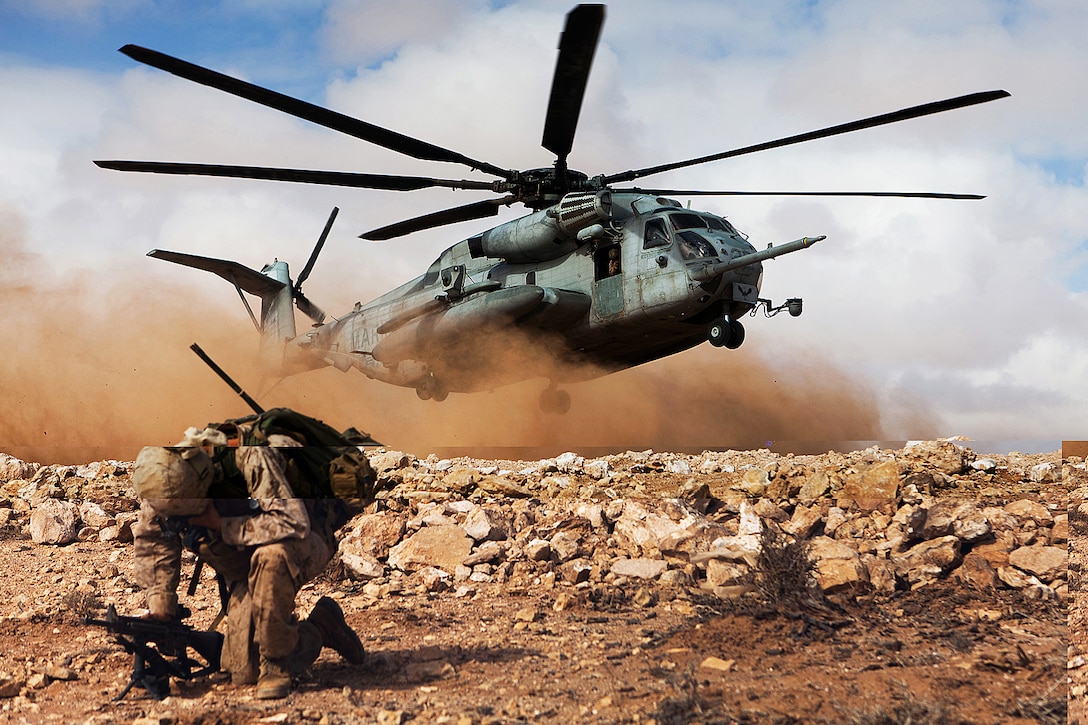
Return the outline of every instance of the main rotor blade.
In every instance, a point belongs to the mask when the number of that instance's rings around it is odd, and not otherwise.
[[[615,188],[611,190],[616,193],[638,193],[657,196],[673,195],[678,196],[820,196],[843,197],[889,197],[967,200],[978,200],[986,198],[982,195],[927,192],[861,191],[738,191],[704,190],[651,189],[629,188]]]
[[[775,148],[893,123],[979,104],[1010,96],[1004,89],[971,94],[903,109],[893,112],[758,144],[698,158],[625,172],[604,177],[603,184],[628,181],[658,173]]]
[[[409,234],[413,232],[454,223],[497,215],[500,206],[509,205],[517,199],[511,195],[452,208],[414,218],[364,233],[359,237],[372,241],[381,241]]]
[[[309,276],[329,234],[339,211],[339,207],[334,207],[318,240],[305,266],[296,280],[294,287],[294,292],[301,296],[301,288],[303,283]],[[307,300],[307,304],[311,304]]]
[[[510,172],[485,162],[476,160],[454,151],[402,134],[321,107],[211,70],[148,48],[130,44],[123,47],[119,51],[135,60],[181,77],[237,96],[311,122],[419,159],[459,163],[504,178],[509,178]]]
[[[400,191],[409,191],[434,187],[491,190],[495,189],[492,182],[465,180],[447,180],[423,177],[388,175],[279,168],[187,163],[108,160],[95,160],[95,164],[101,168],[131,172],[257,179]]]
[[[543,147],[558,156],[562,164],[571,150],[587,82],[605,13],[603,5],[579,5],[568,14],[565,28],[560,38],[559,53],[553,79],[542,140]]]

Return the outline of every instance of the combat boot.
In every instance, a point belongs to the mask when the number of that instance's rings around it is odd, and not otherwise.
[[[289,694],[291,687],[291,678],[286,659],[275,659],[261,656],[260,671],[255,695],[257,699],[283,699]]]
[[[334,600],[328,597],[322,597],[315,605],[306,621],[314,625],[321,634],[323,645],[332,648],[341,655],[344,659],[353,664],[362,664],[365,660],[365,651],[359,637],[346,622],[342,610]]]

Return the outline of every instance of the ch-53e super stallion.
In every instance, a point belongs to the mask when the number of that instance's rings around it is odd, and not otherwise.
[[[801,314],[802,300],[794,297],[777,306],[761,297],[762,261],[809,247],[824,236],[805,237],[758,251],[728,220],[714,214],[687,209],[671,197],[758,194],[981,199],[976,195],[917,192],[751,192],[622,187],[614,186],[663,172],[957,109],[1009,96],[1004,90],[975,93],[697,158],[593,177],[568,167],[585,88],[604,18],[603,5],[579,5],[569,13],[561,36],[541,145],[557,158],[550,168],[511,170],[305,102],[140,46],[126,45],[120,51],[143,63],[418,159],[458,164],[497,178],[490,181],[279,168],[133,161],[95,161],[101,167],[125,171],[262,179],[399,191],[436,187],[489,191],[498,196],[395,223],[360,235],[367,240],[384,240],[442,225],[497,215],[500,207],[523,203],[533,213],[474,235],[444,250],[422,275],[332,321],[301,292],[336,215],[335,209],[303,271],[292,281],[286,262],[276,261],[258,272],[234,262],[159,250],[148,253],[153,257],[212,272],[233,283],[261,334],[262,359],[280,376],[329,365],[345,371],[354,367],[372,379],[414,388],[421,399],[444,400],[450,392],[468,392],[541,375],[530,366],[510,366],[503,356],[487,353],[486,340],[511,329],[562,359],[592,364],[570,368],[583,377],[587,368],[603,375],[673,354],[703,343],[736,349],[745,339],[740,317],[758,312]],[[540,398],[542,410],[561,413],[570,408],[570,395],[552,378]],[[292,303],[315,324],[297,335]],[[243,291],[262,300],[259,320],[250,308]]]

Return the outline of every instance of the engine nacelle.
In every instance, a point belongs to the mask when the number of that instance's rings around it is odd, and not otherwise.
[[[578,233],[593,225],[610,221],[612,217],[611,193],[606,190],[595,192],[568,193],[554,206],[501,225],[468,240],[469,251],[473,257],[501,258],[511,263],[541,262],[557,258],[578,248],[584,241],[579,239]]]

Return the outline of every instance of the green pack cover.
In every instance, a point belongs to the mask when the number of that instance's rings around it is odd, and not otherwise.
[[[297,470],[296,493],[299,498],[352,500],[373,498],[377,488],[377,478],[366,456],[359,450],[359,446],[377,444],[370,436],[352,427],[341,433],[322,421],[287,408],[274,408],[263,413],[208,425],[222,431],[230,438],[239,438],[240,445],[267,445],[270,435],[286,435],[304,445],[300,447],[286,447],[279,449]],[[215,461],[223,467],[226,478],[217,497],[242,498],[249,496],[245,483],[234,461],[233,448],[216,449]]]

